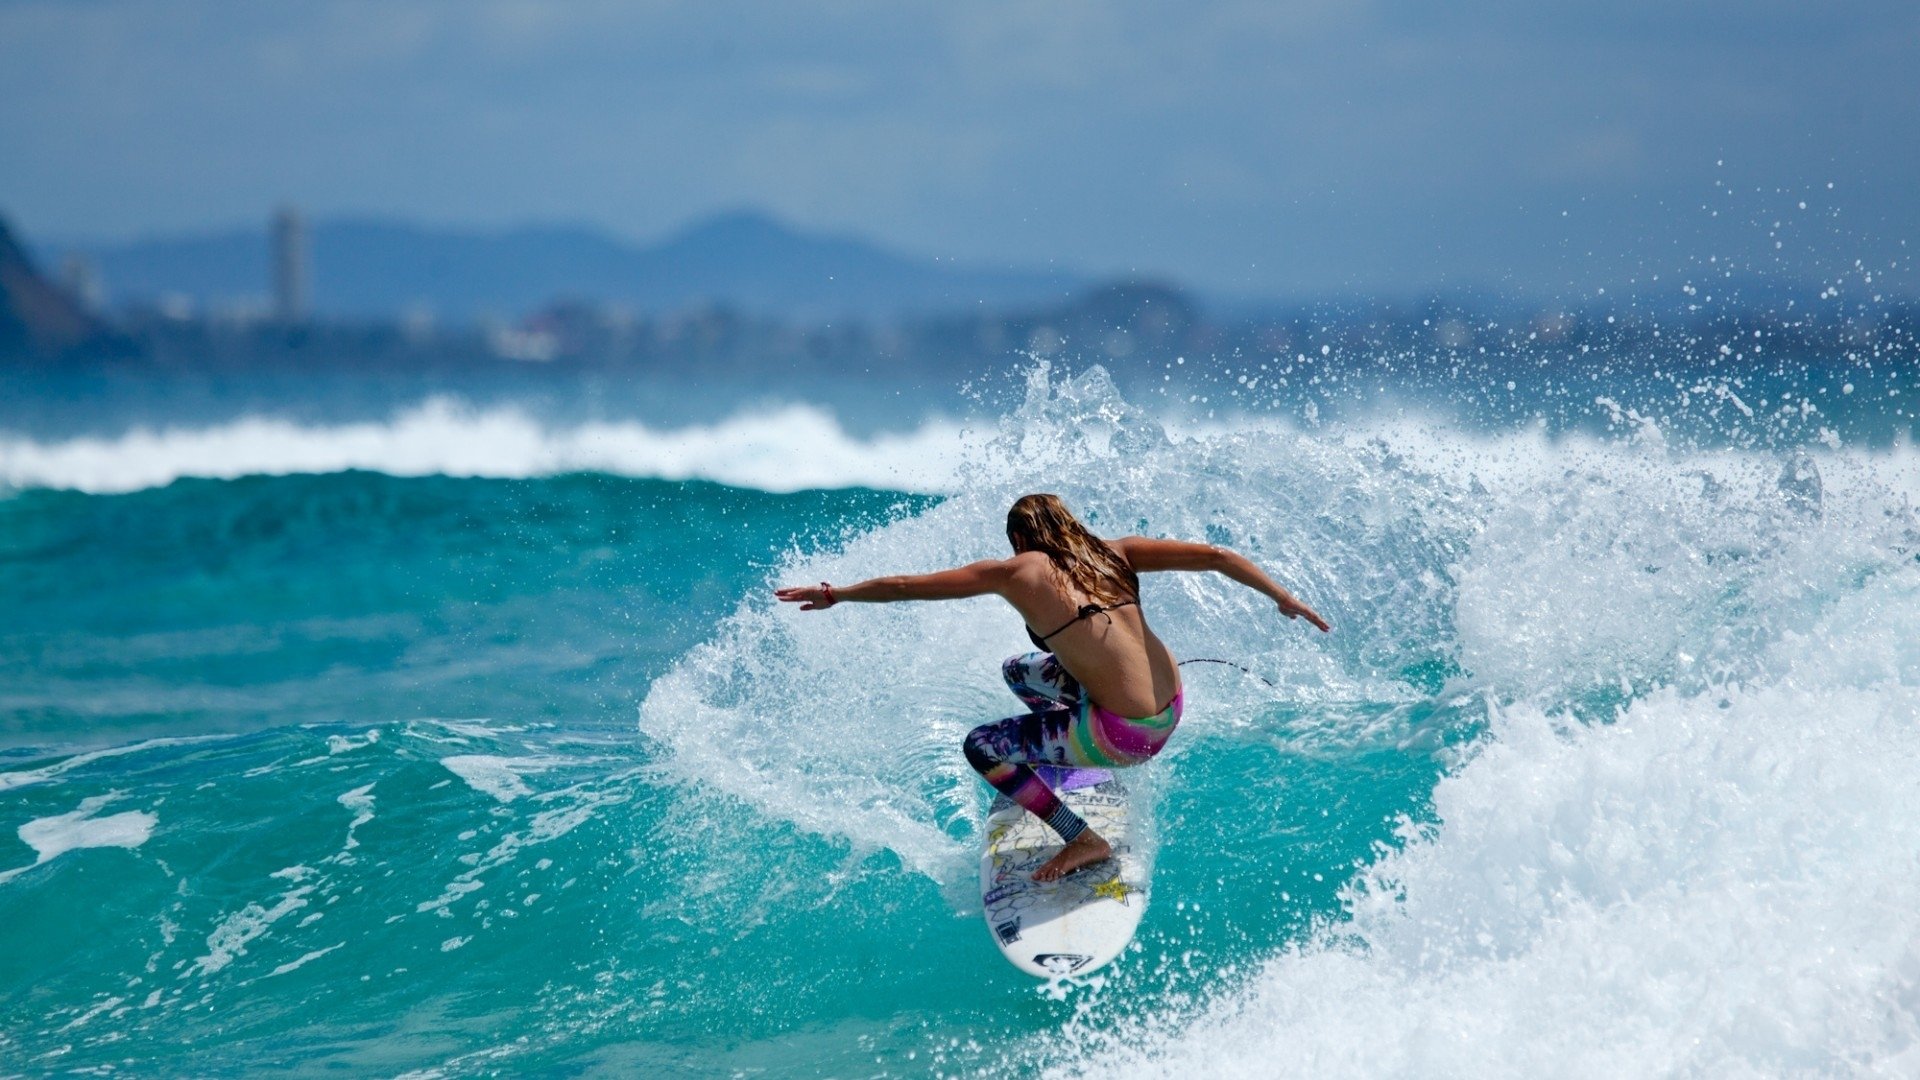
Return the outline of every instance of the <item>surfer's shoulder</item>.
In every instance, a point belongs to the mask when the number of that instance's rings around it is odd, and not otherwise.
[[[1040,582],[1050,579],[1049,568],[1052,562],[1046,554],[1034,550],[1014,554],[1000,563],[1009,584],[1024,584],[1030,587]]]

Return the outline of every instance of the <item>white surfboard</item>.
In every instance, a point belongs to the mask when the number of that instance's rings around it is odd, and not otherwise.
[[[1041,821],[1004,796],[997,797],[987,817],[981,867],[982,903],[987,924],[998,949],[1020,970],[1042,978],[1087,975],[1117,958],[1132,939],[1148,904],[1150,866],[1139,844],[1127,788],[1114,773],[1104,770],[1041,768],[1042,775],[1076,813],[1112,845],[1115,857],[1054,882],[1033,882],[1032,872],[1057,853],[1062,845],[1057,835]]]

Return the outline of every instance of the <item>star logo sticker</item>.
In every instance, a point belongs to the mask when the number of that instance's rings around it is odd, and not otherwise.
[[[1130,891],[1126,883],[1117,876],[1094,887],[1092,891],[1094,895],[1109,898],[1120,903],[1125,904]]]

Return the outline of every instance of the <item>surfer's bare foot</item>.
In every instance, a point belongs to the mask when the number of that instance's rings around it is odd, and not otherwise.
[[[1088,829],[1062,849],[1057,855],[1035,871],[1032,876],[1034,881],[1049,882],[1086,867],[1106,860],[1112,856],[1112,849],[1107,841]]]

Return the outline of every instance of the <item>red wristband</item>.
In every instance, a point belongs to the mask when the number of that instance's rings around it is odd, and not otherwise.
[[[825,606],[830,607],[838,602],[833,592],[832,587],[828,582],[822,581],[821,587],[826,602]]]

